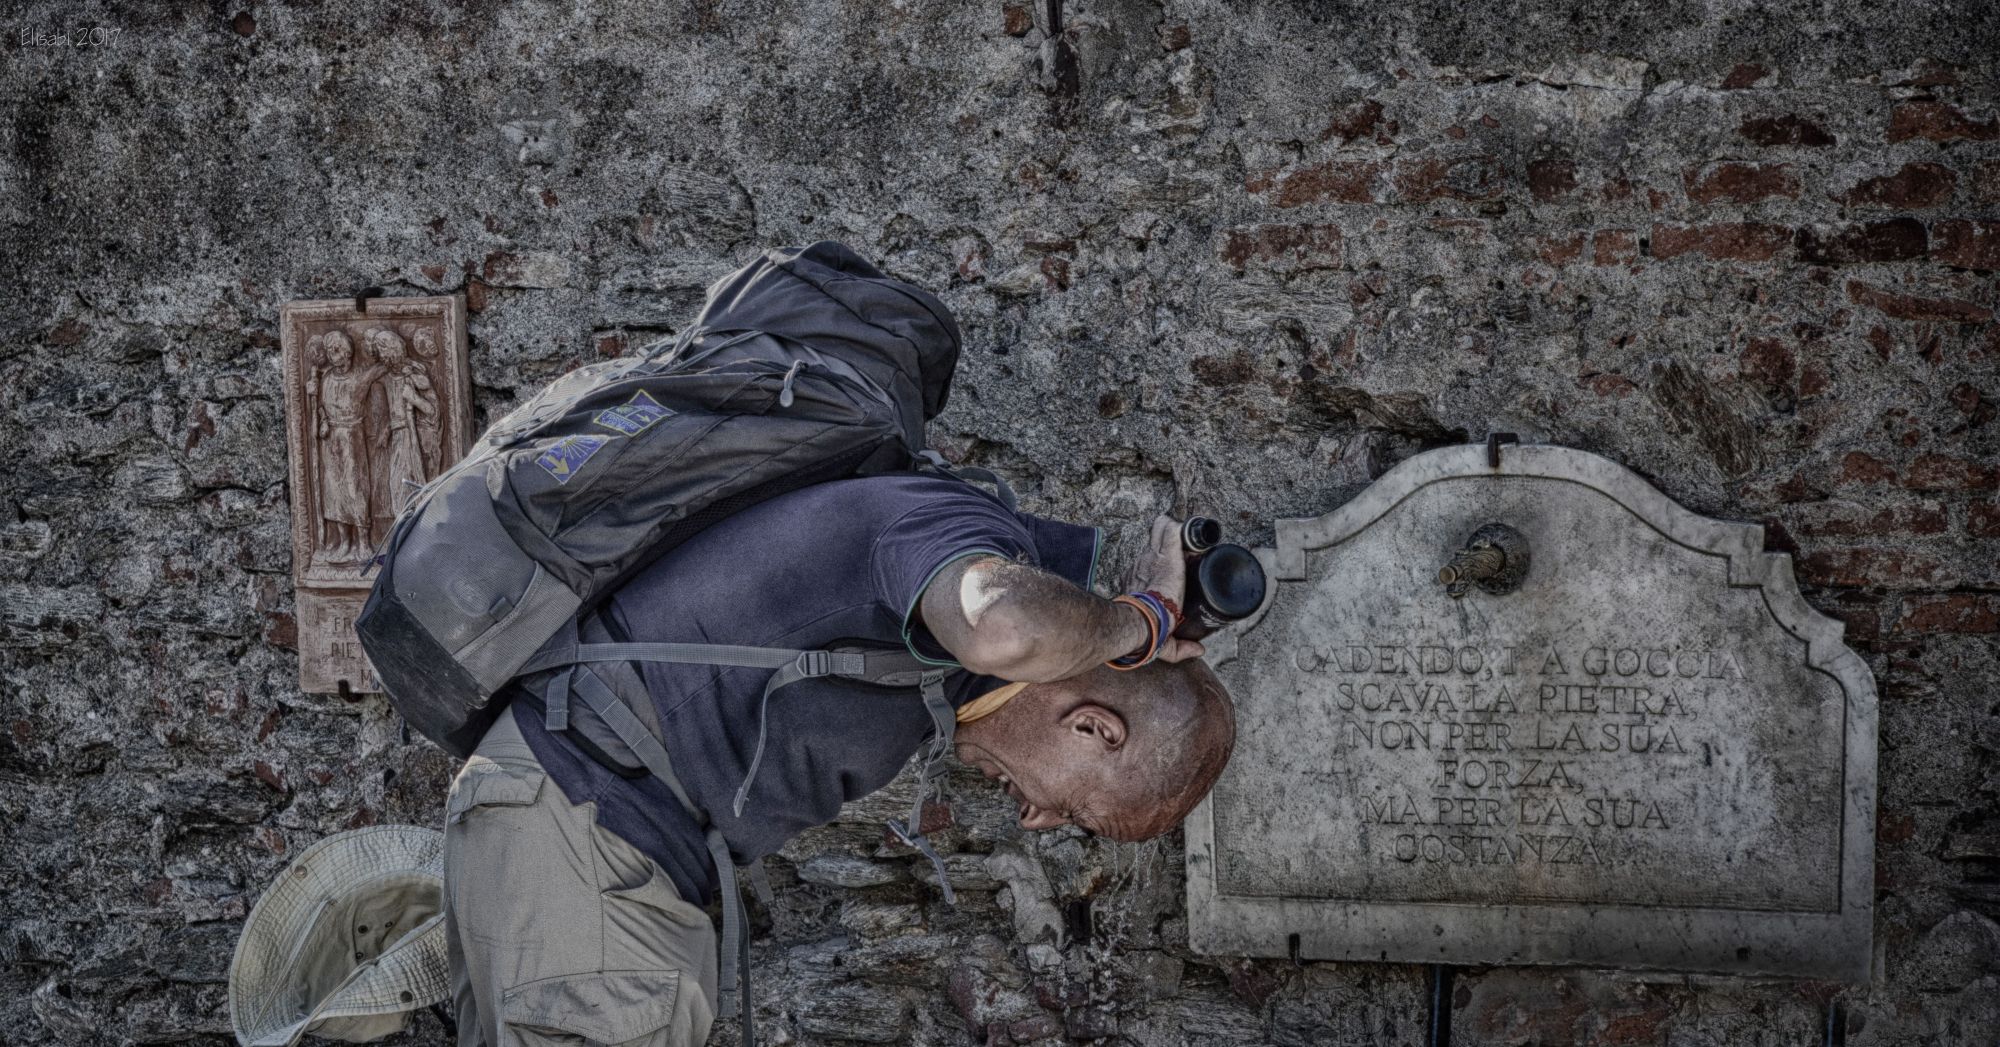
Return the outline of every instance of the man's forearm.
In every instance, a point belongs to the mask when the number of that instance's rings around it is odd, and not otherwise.
[[[970,670],[1018,682],[1044,682],[1069,678],[1099,664],[1142,648],[1151,639],[1145,617],[1131,606],[1101,598],[1056,575],[1032,566],[992,557],[970,558],[939,574],[921,604],[931,633]]]

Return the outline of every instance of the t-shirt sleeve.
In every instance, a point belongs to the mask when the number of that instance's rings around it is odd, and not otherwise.
[[[956,559],[981,552],[1035,562],[1032,537],[1018,517],[979,492],[969,490],[963,493],[944,494],[903,514],[881,532],[873,548],[873,572],[879,601],[901,624],[903,636],[913,653],[930,660],[948,664],[949,656],[924,629],[911,627],[918,599],[936,573]]]

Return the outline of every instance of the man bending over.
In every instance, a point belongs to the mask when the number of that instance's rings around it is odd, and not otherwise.
[[[951,478],[891,475],[820,484],[778,497],[717,523],[631,579],[583,627],[583,642],[738,644],[800,649],[895,645],[945,670],[945,696],[956,711],[955,754],[1007,790],[1028,830],[1070,825],[1117,841],[1149,840],[1177,826],[1222,772],[1235,738],[1230,698],[1190,641],[1168,640],[1155,659],[1127,672],[1106,663],[1139,660],[1155,646],[1147,612],[1091,593],[1099,531],[1007,509],[983,491]],[[703,908],[720,889],[697,819],[627,751],[588,730],[548,731],[529,690],[521,688],[454,783],[448,806],[445,888],[460,1047],[560,1040],[673,1047],[704,1042],[716,1010],[716,933]],[[770,670],[646,662],[575,667],[596,675],[662,739],[679,782],[720,832],[736,864],[748,864],[838,815],[841,805],[889,784],[934,729],[916,692],[830,676],[801,679],[761,702]],[[1132,587],[1179,601],[1184,582],[1177,527],[1162,517],[1135,569]]]

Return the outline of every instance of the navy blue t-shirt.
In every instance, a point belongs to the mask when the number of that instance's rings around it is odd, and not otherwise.
[[[823,483],[781,496],[723,520],[673,551],[618,589],[601,612],[608,639],[814,649],[849,642],[902,645],[937,665],[957,665],[921,626],[908,626],[917,600],[934,574],[955,559],[981,552],[1024,559],[1088,589],[1095,568],[1099,530],[1008,510],[989,495],[961,481],[930,476],[895,475]],[[709,813],[740,863],[774,852],[800,831],[832,821],[842,805],[890,782],[933,729],[916,688],[885,688],[829,677],[800,680],[774,694],[766,711],[768,736],[760,766],[740,819],[730,809],[756,748],[759,700],[771,670],[642,662],[640,669],[676,772],[696,803]],[[622,778],[544,727],[539,713],[517,701],[515,717],[530,748],[572,803],[595,802],[597,822],[660,862],[684,897],[705,904],[716,882],[696,823],[655,777]],[[955,708],[1005,683],[960,669],[947,676],[946,693]]]

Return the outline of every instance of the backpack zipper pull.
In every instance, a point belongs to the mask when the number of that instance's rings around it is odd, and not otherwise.
[[[778,397],[778,404],[782,407],[790,407],[794,400],[793,386],[795,378],[803,369],[805,365],[803,360],[795,362],[786,373]]]

